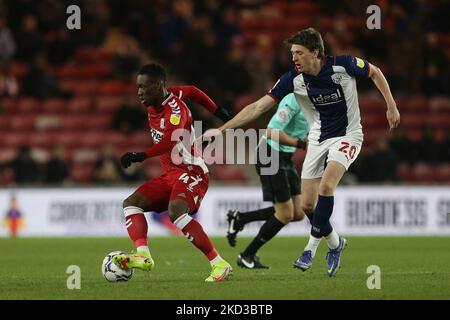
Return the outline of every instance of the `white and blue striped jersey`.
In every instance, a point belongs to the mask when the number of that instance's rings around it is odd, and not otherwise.
[[[309,143],[318,144],[323,141],[331,138],[345,136],[349,134],[362,135],[362,130],[356,84],[355,76],[363,76],[368,77],[370,68],[367,61],[353,56],[326,56],[319,74],[315,76],[309,75],[292,70],[284,74],[277,82],[268,94],[280,102],[288,94],[293,92],[310,126],[310,132],[308,138]]]

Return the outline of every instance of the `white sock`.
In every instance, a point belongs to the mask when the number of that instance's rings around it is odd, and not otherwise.
[[[310,250],[312,253],[312,257],[314,257],[317,249],[320,243],[321,239],[322,238],[317,238],[311,235],[310,236],[309,241],[304,250],[305,251],[306,251]]]
[[[210,260],[211,267],[212,266],[213,266],[220,262],[222,259],[220,255],[217,255],[214,259]]]
[[[333,230],[329,235],[325,237],[327,241],[328,245],[330,249],[336,249],[339,245],[339,236],[335,230]]]
[[[147,246],[140,246],[138,247],[137,248],[137,252],[141,252],[150,253],[149,247]]]

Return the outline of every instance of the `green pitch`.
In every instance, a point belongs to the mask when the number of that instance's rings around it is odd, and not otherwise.
[[[204,279],[210,274],[209,262],[183,237],[149,239],[156,268],[151,272],[136,271],[131,281],[124,283],[108,283],[101,274],[101,263],[104,256],[111,251],[119,250],[130,251],[132,247],[131,240],[124,238],[44,238],[0,239],[0,252],[2,256],[0,267],[0,282],[4,290],[0,290],[0,299],[221,299],[432,299],[450,299],[450,237],[402,237],[388,238],[348,237],[349,245],[343,254],[342,267],[336,277],[331,279],[327,277],[325,267],[326,243],[322,243],[311,269],[304,273],[292,267],[292,262],[297,258],[306,242],[306,238],[275,238],[260,251],[261,260],[272,267],[268,270],[245,270],[236,266],[235,258],[251,238],[238,238],[237,248],[229,248],[224,237],[212,239],[223,257],[234,266],[234,275],[230,281],[219,283],[204,283]],[[66,271],[69,265],[78,265],[81,270],[81,289],[68,290],[67,285],[68,275]],[[369,265],[378,265],[381,271],[381,289],[368,290],[367,281],[372,274],[366,273]]]

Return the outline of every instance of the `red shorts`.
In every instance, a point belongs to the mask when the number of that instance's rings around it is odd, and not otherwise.
[[[157,212],[162,212],[168,209],[168,205],[170,201],[177,199],[183,200],[187,202],[190,210],[189,214],[193,214],[197,212],[208,188],[209,178],[209,174],[197,174],[192,172],[180,170],[181,171],[172,171],[149,181],[140,186],[136,191],[146,197],[151,204],[151,210]]]

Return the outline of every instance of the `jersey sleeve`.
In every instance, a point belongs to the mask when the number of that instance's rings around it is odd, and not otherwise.
[[[297,75],[294,71],[290,71],[286,73],[275,83],[275,84],[272,89],[268,92],[268,95],[272,97],[278,102],[279,102],[288,94],[293,92],[294,88],[293,84],[293,80]]]
[[[267,127],[273,129],[278,129],[284,131],[285,128],[300,110],[290,102],[292,96],[288,95],[280,103],[276,113],[271,119]]]
[[[167,90],[177,96],[180,99],[184,101],[186,100],[190,100],[194,102],[199,104],[212,113],[218,108],[215,102],[204,92],[198,88],[194,86],[174,86],[176,87],[171,87]]]
[[[344,67],[349,75],[353,77],[358,76],[368,77],[369,75],[370,67],[368,62],[364,59],[348,55],[346,56],[337,56],[336,59],[336,65],[339,65]]]

